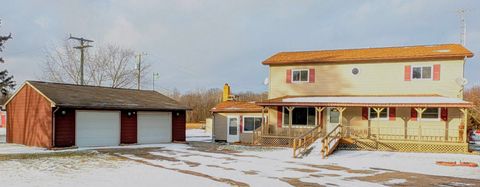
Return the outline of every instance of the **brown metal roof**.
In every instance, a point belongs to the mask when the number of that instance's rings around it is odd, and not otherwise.
[[[25,83],[32,86],[42,94],[54,103],[54,106],[91,109],[121,109],[144,110],[188,110],[189,108],[166,96],[155,91],[118,88],[80,85],[46,82],[36,81],[28,81]]]
[[[261,112],[262,108],[262,107],[257,105],[253,102],[232,101],[231,101],[225,101],[218,104],[213,108],[210,110],[213,112],[223,112],[228,113],[237,112],[242,113],[248,112],[257,113]]]
[[[461,45],[459,44],[441,44],[437,45],[430,45],[412,46],[394,47],[372,48],[350,49],[328,50],[312,51],[290,52],[281,52],[276,54],[262,62],[262,64],[267,65],[301,64],[304,63],[329,63],[336,62],[334,63],[351,62],[370,62],[393,61],[420,60],[458,58],[462,59],[466,57],[473,57],[473,53]]]

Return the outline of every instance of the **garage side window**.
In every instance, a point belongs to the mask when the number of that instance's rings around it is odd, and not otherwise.
[[[254,126],[256,130],[257,129],[261,126],[262,120],[262,118],[260,117],[244,117],[244,127],[243,131],[244,133],[253,132]]]

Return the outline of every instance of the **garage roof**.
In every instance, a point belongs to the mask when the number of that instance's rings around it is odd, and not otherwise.
[[[36,81],[27,81],[25,85],[30,85],[36,89],[56,106],[63,107],[81,108],[90,109],[122,109],[145,110],[189,110],[189,108],[166,96],[155,91],[118,88],[96,86],[78,85],[61,83],[57,83]]]

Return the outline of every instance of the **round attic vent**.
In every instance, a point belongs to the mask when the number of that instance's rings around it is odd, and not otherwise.
[[[353,68],[352,70],[352,74],[355,75],[359,74],[359,69],[357,68]]]

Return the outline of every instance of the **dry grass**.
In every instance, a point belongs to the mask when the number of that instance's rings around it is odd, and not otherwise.
[[[205,127],[205,123],[186,123],[186,128],[189,129],[204,129]]]

